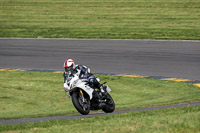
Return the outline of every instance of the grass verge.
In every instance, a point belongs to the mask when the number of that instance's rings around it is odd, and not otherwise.
[[[0,9],[0,37],[11,37],[34,38],[87,38],[130,39],[159,39],[196,40],[200,40],[200,14],[199,10],[200,6],[200,0],[175,0],[171,1],[157,0],[142,0],[138,1],[126,0],[100,0],[62,0],[64,1],[56,0],[17,0],[13,1],[5,0],[1,0]]]
[[[191,107],[177,108],[169,109],[165,109],[150,111],[144,111],[128,113],[115,115],[93,117],[81,119],[66,120],[58,121],[53,121],[37,123],[31,123],[20,125],[0,125],[0,132],[22,132],[20,133],[27,132],[51,132],[55,133],[59,132],[76,133],[86,133],[84,132],[93,133],[128,133],[132,132],[137,133],[163,132],[169,133],[185,132],[196,133],[200,131],[200,106],[193,106]]]
[[[66,96],[63,89],[63,79],[62,74],[46,72],[8,71],[0,71],[0,119],[25,118],[31,117],[50,116],[61,115],[78,114],[72,104],[71,99],[67,100],[65,98]],[[199,100],[200,90],[199,88],[192,85],[192,84],[169,81],[165,81],[152,79],[130,78],[116,76],[96,75],[102,80],[101,82],[107,81],[111,89],[112,89],[111,94],[116,104],[116,110],[129,109],[147,107],[168,104],[180,103],[182,102]]]

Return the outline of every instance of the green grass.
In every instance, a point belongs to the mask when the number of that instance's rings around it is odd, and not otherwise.
[[[200,40],[200,0],[175,0],[171,1],[159,0],[139,0],[135,1],[131,0],[100,0],[57,0],[1,0],[0,9],[0,37],[12,37],[35,38],[95,38],[139,39],[178,39]]]
[[[62,74],[47,72],[38,72],[16,71],[0,71],[0,119],[25,118],[31,117],[50,116],[61,115],[78,114],[78,113],[72,104],[71,99],[66,100],[66,95],[63,88],[63,79]],[[99,76],[102,82],[107,81],[111,89],[112,89],[111,94],[116,104],[116,110],[129,109],[139,108],[169,104],[179,103],[183,102],[200,100],[199,96],[200,94],[200,89],[192,84],[169,81],[165,81],[152,79],[132,78],[128,78],[116,76],[97,75]]]
[[[165,109],[150,111],[144,111],[128,113],[115,115],[103,116],[93,117],[87,118],[57,121],[52,121],[37,123],[31,123],[19,125],[0,125],[0,132],[13,132],[28,133],[37,132],[39,133],[44,132],[61,133],[59,132],[76,133],[120,133],[149,133],[153,132],[160,133],[196,133],[200,132],[200,106],[194,106],[192,107],[177,108],[169,109]]]

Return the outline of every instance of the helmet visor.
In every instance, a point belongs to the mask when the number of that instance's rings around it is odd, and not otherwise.
[[[68,67],[65,67],[65,71],[69,71],[73,70],[73,65],[72,65]]]
[[[73,67],[67,67],[66,70],[68,71],[73,70]]]

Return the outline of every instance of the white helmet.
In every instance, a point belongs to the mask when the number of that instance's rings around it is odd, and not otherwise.
[[[71,59],[69,59],[64,62],[64,67],[66,71],[73,69],[75,69],[75,64],[73,60]]]

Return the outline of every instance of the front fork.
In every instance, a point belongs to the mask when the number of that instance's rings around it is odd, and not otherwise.
[[[82,98],[84,104],[85,100],[84,95],[81,89],[79,89],[80,93],[80,97]]]
[[[86,110],[87,110],[89,106],[87,101],[84,97],[84,94],[82,90],[80,88],[79,90],[80,94],[79,92],[80,95],[79,95],[82,101],[79,101],[79,102],[85,111]]]

